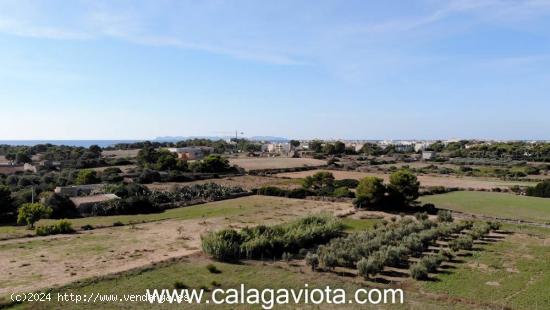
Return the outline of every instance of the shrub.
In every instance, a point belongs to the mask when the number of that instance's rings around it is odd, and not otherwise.
[[[322,216],[309,216],[289,223],[272,226],[265,226],[261,225],[253,228],[245,228],[238,232],[234,230],[225,230],[217,232],[212,232],[202,237],[203,249],[206,253],[219,260],[236,260],[242,257],[254,259],[273,258],[281,257],[284,252],[295,253],[301,249],[324,243],[335,237],[339,236],[343,228],[341,221],[334,217]]]
[[[453,219],[452,212],[447,210],[439,210],[437,213],[437,218],[439,222],[453,222]]]
[[[425,267],[428,272],[433,272],[437,271],[437,267],[438,267],[440,262],[439,261],[437,257],[433,255],[427,255],[429,256],[425,256],[418,262],[421,264]]]
[[[422,220],[426,220],[428,219],[428,215],[427,212],[418,212],[414,214],[415,218],[420,221]]]
[[[424,280],[428,278],[428,271],[426,267],[423,264],[417,263],[410,267],[410,273],[412,278],[416,280]]]
[[[448,249],[441,249],[438,254],[443,256],[444,257],[446,261],[451,261],[453,258],[454,257],[453,252]]]
[[[282,189],[277,187],[271,186],[267,186],[259,189],[255,190],[255,193],[262,195],[271,196],[275,196],[301,199],[305,198],[309,195],[313,195],[315,194],[303,188],[299,188],[290,190]]]
[[[206,267],[206,268],[210,273],[217,274],[221,273],[221,269],[220,271],[216,266],[212,264],[208,264]]]
[[[221,283],[218,282],[214,280],[214,281],[211,282],[211,285],[214,287],[221,287]]]
[[[473,247],[473,240],[471,236],[461,236],[454,240],[453,240],[449,243],[449,247],[455,252],[462,249],[465,250],[471,250]]]
[[[320,264],[326,268],[330,269],[334,269],[337,265],[337,259],[333,252],[331,251],[323,245],[322,245],[317,249],[317,253],[319,257],[320,263]]]
[[[354,194],[346,187],[339,187],[335,189],[333,193],[333,196],[339,198],[349,198],[353,197]]]
[[[201,236],[201,243],[203,251],[211,256],[215,259],[221,261],[237,261],[240,257],[240,246],[242,239],[238,232],[234,230],[229,229],[225,229],[217,232],[211,232],[205,235]]]
[[[534,196],[539,197],[550,198],[550,180],[545,180],[532,187],[528,187],[525,193],[529,196]]]
[[[175,289],[188,289],[189,287],[182,282],[181,281],[177,281],[173,283],[175,284],[173,285]]]
[[[36,234],[40,236],[52,235],[57,234],[68,234],[73,233],[76,231],[72,228],[72,224],[68,221],[62,220],[55,224],[50,225],[38,226],[36,229]]]
[[[358,186],[359,182],[358,180],[352,179],[344,179],[340,180],[336,180],[334,181],[334,185],[336,188],[341,187],[351,188],[355,188]]]
[[[357,266],[358,273],[361,275],[366,279],[367,279],[372,275],[374,275],[378,273],[383,270],[383,265],[379,258],[375,257],[370,257],[367,259],[368,258],[363,258],[358,262],[356,268]]]
[[[499,230],[501,227],[501,223],[499,222],[488,222],[488,224],[491,230]]]
[[[312,271],[315,271],[319,264],[319,259],[317,254],[314,254],[310,252],[308,252],[305,258],[306,265],[311,266]]]

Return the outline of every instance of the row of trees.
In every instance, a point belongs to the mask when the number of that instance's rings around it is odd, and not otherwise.
[[[172,171],[210,173],[222,173],[234,171],[234,168],[230,166],[229,161],[225,158],[219,155],[209,155],[202,160],[193,161],[189,165],[187,161],[178,159],[176,154],[164,149],[157,150],[157,149],[151,146],[147,146],[139,151],[137,157],[137,163],[142,168],[160,171]]]
[[[440,141],[435,142],[428,147],[428,150],[443,152],[448,152],[451,157],[491,158],[492,159],[507,159],[533,161],[537,161],[550,162],[550,143],[541,142],[533,143],[520,141],[508,142],[482,143],[473,142],[468,140],[463,140],[456,142],[444,143]]]

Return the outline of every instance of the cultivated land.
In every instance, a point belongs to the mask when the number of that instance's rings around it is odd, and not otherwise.
[[[194,289],[238,288],[241,283],[246,283],[247,287],[261,288],[303,288],[306,282],[311,288],[328,286],[345,289],[350,295],[358,288],[402,288],[405,292],[405,303],[401,305],[368,307],[348,304],[345,308],[359,309],[368,308],[422,309],[549,309],[550,303],[547,289],[550,284],[550,265],[547,260],[550,255],[550,229],[530,228],[524,231],[517,225],[506,225],[504,233],[493,233],[483,241],[476,242],[475,252],[463,252],[452,261],[444,264],[440,272],[431,275],[432,281],[414,281],[409,278],[406,270],[391,268],[385,270],[373,283],[352,275],[343,276],[338,272],[312,272],[302,260],[280,261],[245,261],[240,264],[230,264],[215,262],[200,254],[116,275],[73,283],[58,290],[64,293],[93,294],[143,294],[147,288],[171,289],[176,281]],[[70,309],[97,308],[101,304],[54,303],[23,304],[14,307],[24,309],[53,309],[61,307]],[[149,309],[154,307],[146,303],[125,303],[123,307],[135,309]],[[205,266],[212,262],[222,273],[214,274],[209,272]],[[330,304],[303,308],[325,309],[342,308]],[[250,309],[249,305],[231,306],[218,306],[223,309]],[[160,308],[181,308],[181,306],[163,304]],[[184,308],[199,309],[205,306],[188,305]],[[296,306],[281,307],[292,310]],[[107,308],[114,304],[102,304]],[[390,278],[392,282],[382,281]]]
[[[195,184],[214,183],[225,186],[232,187],[239,187],[248,190],[265,186],[276,186],[281,188],[290,189],[301,187],[301,181],[297,179],[286,179],[264,176],[242,175],[244,176],[229,177],[188,182],[170,182],[147,184],[146,186],[152,190],[163,191],[167,191],[173,189],[178,186],[189,186]]]
[[[229,160],[231,165],[236,165],[246,170],[280,169],[288,168],[309,167],[321,166],[326,165],[326,160],[319,160],[311,158],[299,158],[277,157],[262,157],[260,158],[230,158]]]
[[[423,203],[433,203],[436,207],[454,210],[477,215],[483,215],[495,217],[523,220],[544,223],[550,223],[550,199],[515,195],[506,193],[460,191],[437,195],[422,196],[419,200]]]
[[[417,177],[421,184],[421,186],[429,187],[430,186],[439,186],[480,189],[507,188],[514,185],[531,186],[535,183],[527,182],[503,181],[492,178],[460,177],[453,176],[419,175]],[[328,171],[332,173],[336,179],[355,179],[359,180],[367,176],[375,176],[384,179],[387,183],[390,174],[353,171],[327,170],[322,170],[313,170],[275,174],[279,177],[290,178],[304,178],[321,171]]]
[[[111,225],[118,220],[124,223],[151,222],[120,227],[113,227],[81,232],[77,234],[15,239],[0,241],[0,296],[15,292],[25,292],[68,283],[76,280],[118,272],[173,258],[200,252],[200,235],[209,230],[216,230],[225,227],[239,228],[261,224],[276,224],[310,214],[325,212],[333,214],[348,214],[352,209],[351,204],[312,201],[263,196],[249,196],[240,198],[169,210],[160,214],[93,217],[70,220],[76,228],[89,223],[94,226]],[[367,227],[372,225],[372,220],[362,224],[354,220],[348,220],[349,229],[359,226]]]

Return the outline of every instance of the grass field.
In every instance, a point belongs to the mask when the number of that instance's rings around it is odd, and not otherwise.
[[[411,309],[550,309],[550,296],[547,289],[550,284],[550,248],[548,244],[550,237],[550,229],[537,228],[538,237],[520,233],[506,235],[502,241],[476,245],[480,249],[471,255],[457,257],[457,262],[435,275],[432,281],[415,281],[408,279],[399,285],[405,292],[405,304],[389,307],[378,306],[374,308]],[[350,294],[358,288],[382,288],[397,287],[389,284],[365,282],[362,278],[327,272],[312,272],[299,260],[294,260],[288,263],[281,261],[274,262],[248,261],[238,264],[215,263],[200,255],[196,255],[182,259],[107,277],[101,277],[75,283],[53,290],[54,296],[56,292],[82,294],[143,294],[146,289],[174,288],[174,283],[178,281],[190,288],[211,290],[215,288],[238,288],[242,282],[248,288],[288,288],[301,289],[307,282],[310,288],[322,288],[327,285],[333,288],[343,288]],[[14,309],[56,309],[62,306],[67,309],[88,309],[100,307],[119,309],[148,309],[153,307],[147,303],[87,304],[59,303],[55,301],[51,303],[40,303],[15,305]],[[302,308],[324,309],[343,308],[325,304]],[[215,307],[222,309],[250,309],[248,306],[232,306],[226,305]],[[221,273],[210,273],[205,266],[214,263]],[[356,309],[373,308],[349,304],[345,308]],[[164,304],[159,307],[165,309],[177,308],[182,306]],[[205,306],[185,305],[186,309],[201,309]],[[293,309],[293,306],[275,308]],[[210,297],[210,291],[205,296]]]
[[[514,219],[546,223],[550,222],[550,199],[546,198],[530,197],[504,193],[464,191],[436,195],[424,196],[419,199],[423,203],[433,203],[436,207],[454,210],[472,214]]]
[[[422,290],[452,298],[466,300],[481,304],[490,304],[513,309],[550,309],[550,295],[548,289],[550,285],[550,229],[539,228],[537,237],[521,234],[513,234],[502,241],[486,245],[484,250],[476,253],[470,257],[466,257],[464,263],[458,265],[452,272],[438,275],[438,281],[434,281],[419,283]]]

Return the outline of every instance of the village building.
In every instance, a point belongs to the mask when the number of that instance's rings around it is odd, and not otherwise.
[[[81,196],[85,195],[89,195],[95,192],[102,190],[104,186],[103,184],[90,184],[86,185],[79,185],[63,186],[59,186],[54,189],[55,193],[69,197]]]
[[[171,148],[167,148],[167,150],[178,155],[178,159],[185,160],[199,160],[210,154],[214,152],[214,148],[212,147],[200,146],[196,146],[192,147]]]
[[[425,160],[430,160],[435,159],[436,155],[436,152],[434,151],[423,151],[422,154],[422,159]]]
[[[96,194],[96,195],[73,197],[70,198],[77,210],[81,215],[87,215],[92,213],[94,206],[113,200],[120,199],[117,195],[113,194]]]

